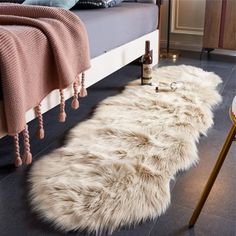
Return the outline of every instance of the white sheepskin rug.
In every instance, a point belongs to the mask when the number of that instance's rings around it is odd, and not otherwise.
[[[175,81],[182,81],[184,85],[175,91],[161,90],[157,94],[153,86],[140,86],[140,81],[133,82],[127,86],[121,94],[106,99],[100,103],[92,118],[76,126],[69,132],[65,146],[54,151],[34,163],[30,172],[30,196],[33,209],[45,220],[51,222],[58,228],[64,231],[79,230],[85,230],[99,234],[103,232],[111,233],[120,227],[133,225],[158,216],[165,212],[170,202],[170,194],[169,183],[178,171],[187,169],[198,162],[198,154],[196,145],[201,134],[206,134],[207,129],[213,125],[213,117],[212,108],[222,100],[216,88],[222,80],[212,72],[207,72],[195,67],[182,65],[176,66],[162,67],[154,71],[154,81],[169,84]]]

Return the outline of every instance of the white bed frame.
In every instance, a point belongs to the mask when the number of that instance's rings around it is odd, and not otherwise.
[[[150,40],[151,48],[153,51],[153,65],[156,65],[158,63],[159,55],[159,29],[152,32],[130,42],[105,53],[91,60],[91,67],[86,73],[86,88],[92,85],[121,68],[138,58],[144,54],[145,46],[145,40]],[[59,100],[58,91],[54,90],[41,102],[42,108],[42,113],[46,112],[59,104]],[[0,138],[6,135],[6,127],[4,119],[3,105],[0,101]],[[35,114],[34,109],[30,109],[26,114],[26,121],[28,122],[36,118]],[[67,99],[73,96],[73,88],[69,87],[64,90],[65,98]]]

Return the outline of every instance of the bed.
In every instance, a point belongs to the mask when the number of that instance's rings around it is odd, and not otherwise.
[[[160,3],[128,2],[124,2],[117,6],[106,9],[78,10],[72,10],[75,14],[79,16],[84,23],[88,33],[91,59],[91,68],[86,73],[86,87],[90,86],[143,55],[144,52],[145,40],[150,40],[151,45],[151,49],[153,52],[153,63],[155,66],[158,62],[159,54],[159,32],[158,28]],[[51,109],[59,104],[58,95],[56,91],[52,91],[41,103],[41,108],[43,113]],[[6,136],[6,128],[2,95],[0,91],[0,137]],[[36,117],[34,109],[30,109],[26,114],[27,123]],[[69,88],[64,91],[65,97],[67,99],[73,96],[72,88]]]

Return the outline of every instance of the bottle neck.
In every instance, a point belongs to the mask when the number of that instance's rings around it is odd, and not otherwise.
[[[150,41],[146,41],[145,48],[145,54],[149,54],[150,50]]]

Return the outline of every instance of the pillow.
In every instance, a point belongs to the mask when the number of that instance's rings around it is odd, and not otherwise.
[[[99,8],[103,8],[114,7],[114,6],[119,4],[124,0],[79,0],[75,7],[78,9],[84,9]]]
[[[28,5],[40,5],[45,6],[58,7],[66,9],[69,9],[73,7],[79,0],[25,0],[23,3],[23,4]]]

